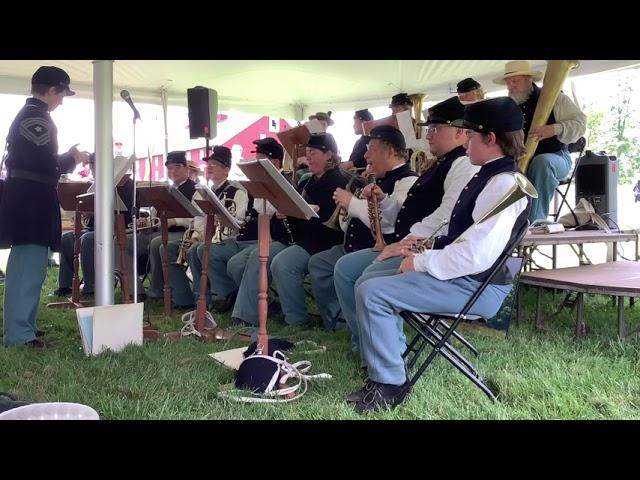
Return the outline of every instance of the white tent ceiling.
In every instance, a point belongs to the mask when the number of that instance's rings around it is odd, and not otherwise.
[[[492,79],[503,71],[505,60],[228,60],[117,60],[113,66],[115,99],[121,89],[128,89],[136,102],[160,103],[160,90],[166,87],[169,104],[186,106],[186,90],[199,84],[217,90],[220,110],[234,110],[298,119],[310,112],[331,110],[336,111],[382,105],[398,92],[427,93],[426,101],[442,100],[455,92],[455,85],[460,79],[471,76],[478,79],[488,93],[503,87],[492,83]],[[28,94],[31,75],[39,65],[56,65],[66,70],[72,78],[72,86],[80,96],[91,98],[93,69],[91,60],[2,60],[0,64],[0,93]],[[639,60],[584,60],[570,75],[575,76],[640,65]],[[533,60],[533,65],[544,71],[545,61]]]

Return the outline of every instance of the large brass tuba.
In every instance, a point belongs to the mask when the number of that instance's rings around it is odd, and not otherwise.
[[[552,111],[558,97],[563,84],[567,77],[570,70],[578,66],[579,62],[576,60],[550,60],[547,63],[543,84],[529,130],[545,125]],[[518,164],[521,171],[525,173],[538,145],[539,141],[538,137],[534,137],[528,135],[525,146],[526,150],[524,155],[519,159]]]

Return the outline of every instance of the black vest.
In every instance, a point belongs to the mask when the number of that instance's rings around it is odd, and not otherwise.
[[[409,233],[412,226],[435,211],[441,205],[444,192],[444,182],[453,162],[458,158],[466,155],[465,149],[461,145],[446,154],[418,178],[409,191],[407,197],[398,213],[395,224],[395,230],[393,234],[385,235],[385,240],[388,244],[399,241]]]
[[[363,223],[360,219],[352,218],[347,227],[345,234],[344,245],[345,251],[349,253],[361,249],[373,247],[375,243],[371,229]],[[392,195],[396,182],[401,179],[407,177],[414,177],[418,175],[406,164],[387,172],[383,178],[376,179],[376,184],[381,188],[384,193]]]
[[[539,98],[541,89],[537,85],[533,84],[533,91],[527,101],[519,105],[524,117],[524,125],[525,141],[531,126],[531,124]],[[545,153],[554,153],[567,148],[565,144],[561,143],[555,135],[546,139],[540,141],[533,156]],[[552,110],[546,124],[554,124],[556,121]]]
[[[289,222],[289,220],[285,220],[279,219],[275,214],[270,217],[270,234],[272,241],[282,243],[286,245],[290,245],[294,243],[293,237],[287,228],[291,229]],[[281,173],[290,184],[295,188],[292,172],[286,172],[282,171]]]
[[[248,241],[257,240],[258,228],[258,213],[254,207],[254,197],[248,193],[248,199],[247,212],[244,220],[244,224],[237,235],[236,240],[241,241]]]
[[[188,178],[183,184],[178,187],[178,190],[186,197],[188,201],[191,201],[196,189],[196,185],[194,181]],[[185,227],[181,226],[173,226],[167,229],[170,232],[181,232],[185,231]]]
[[[515,161],[512,157],[506,156],[484,165],[473,177],[463,189],[453,209],[449,222],[448,235],[436,237],[433,245],[433,249],[442,249],[453,242],[474,223],[472,215],[478,197],[492,177],[501,173],[510,172],[515,172],[517,169]],[[518,217],[513,227],[510,240],[514,237],[528,219],[529,202],[528,206]],[[491,269],[469,276],[478,281],[485,281]],[[499,272],[492,283],[503,283],[503,279],[506,274],[506,268],[503,267],[504,272]]]
[[[258,220],[259,214],[255,207],[255,198],[249,193],[248,198],[247,216],[244,225],[237,236],[236,240],[241,241],[250,241],[258,239]],[[275,214],[270,219],[270,235],[272,240],[287,244],[291,244],[291,237],[288,233],[284,224],[283,220],[278,219]],[[291,185],[292,183],[291,172],[280,172]],[[262,199],[257,199],[258,202],[262,202]]]
[[[367,141],[362,135],[355,143],[349,159],[352,163],[354,168],[366,168],[367,162],[364,156],[367,150]]]
[[[335,245],[341,244],[343,240],[343,231],[336,231],[326,226],[321,223],[328,220],[334,212],[336,204],[333,200],[333,194],[336,188],[344,188],[348,182],[349,175],[336,167],[327,171],[318,179],[314,174],[299,184],[298,188],[301,189],[301,194],[307,203],[319,205],[318,218],[312,218],[308,220],[302,220],[291,217],[288,218],[296,244],[303,248],[311,255],[330,248]]]

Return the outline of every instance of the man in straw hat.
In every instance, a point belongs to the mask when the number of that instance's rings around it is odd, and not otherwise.
[[[561,92],[545,125],[534,129],[530,128],[541,90],[535,83],[543,78],[542,72],[533,69],[525,59],[506,63],[503,75],[494,79],[494,83],[507,85],[508,95],[517,102],[524,116],[525,143],[528,135],[538,136],[540,140],[526,173],[538,192],[538,198],[533,200],[530,216],[530,221],[547,218],[549,211],[549,205],[555,189],[561,180],[569,175],[571,167],[571,159],[567,146],[582,137],[586,130],[586,116],[571,100],[568,96]]]

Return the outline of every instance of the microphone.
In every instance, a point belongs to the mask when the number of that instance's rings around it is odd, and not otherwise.
[[[120,94],[122,98],[132,109],[134,113],[134,120],[137,119],[141,119],[140,113],[138,111],[134,105],[130,95],[128,91],[123,89],[120,93]]]

